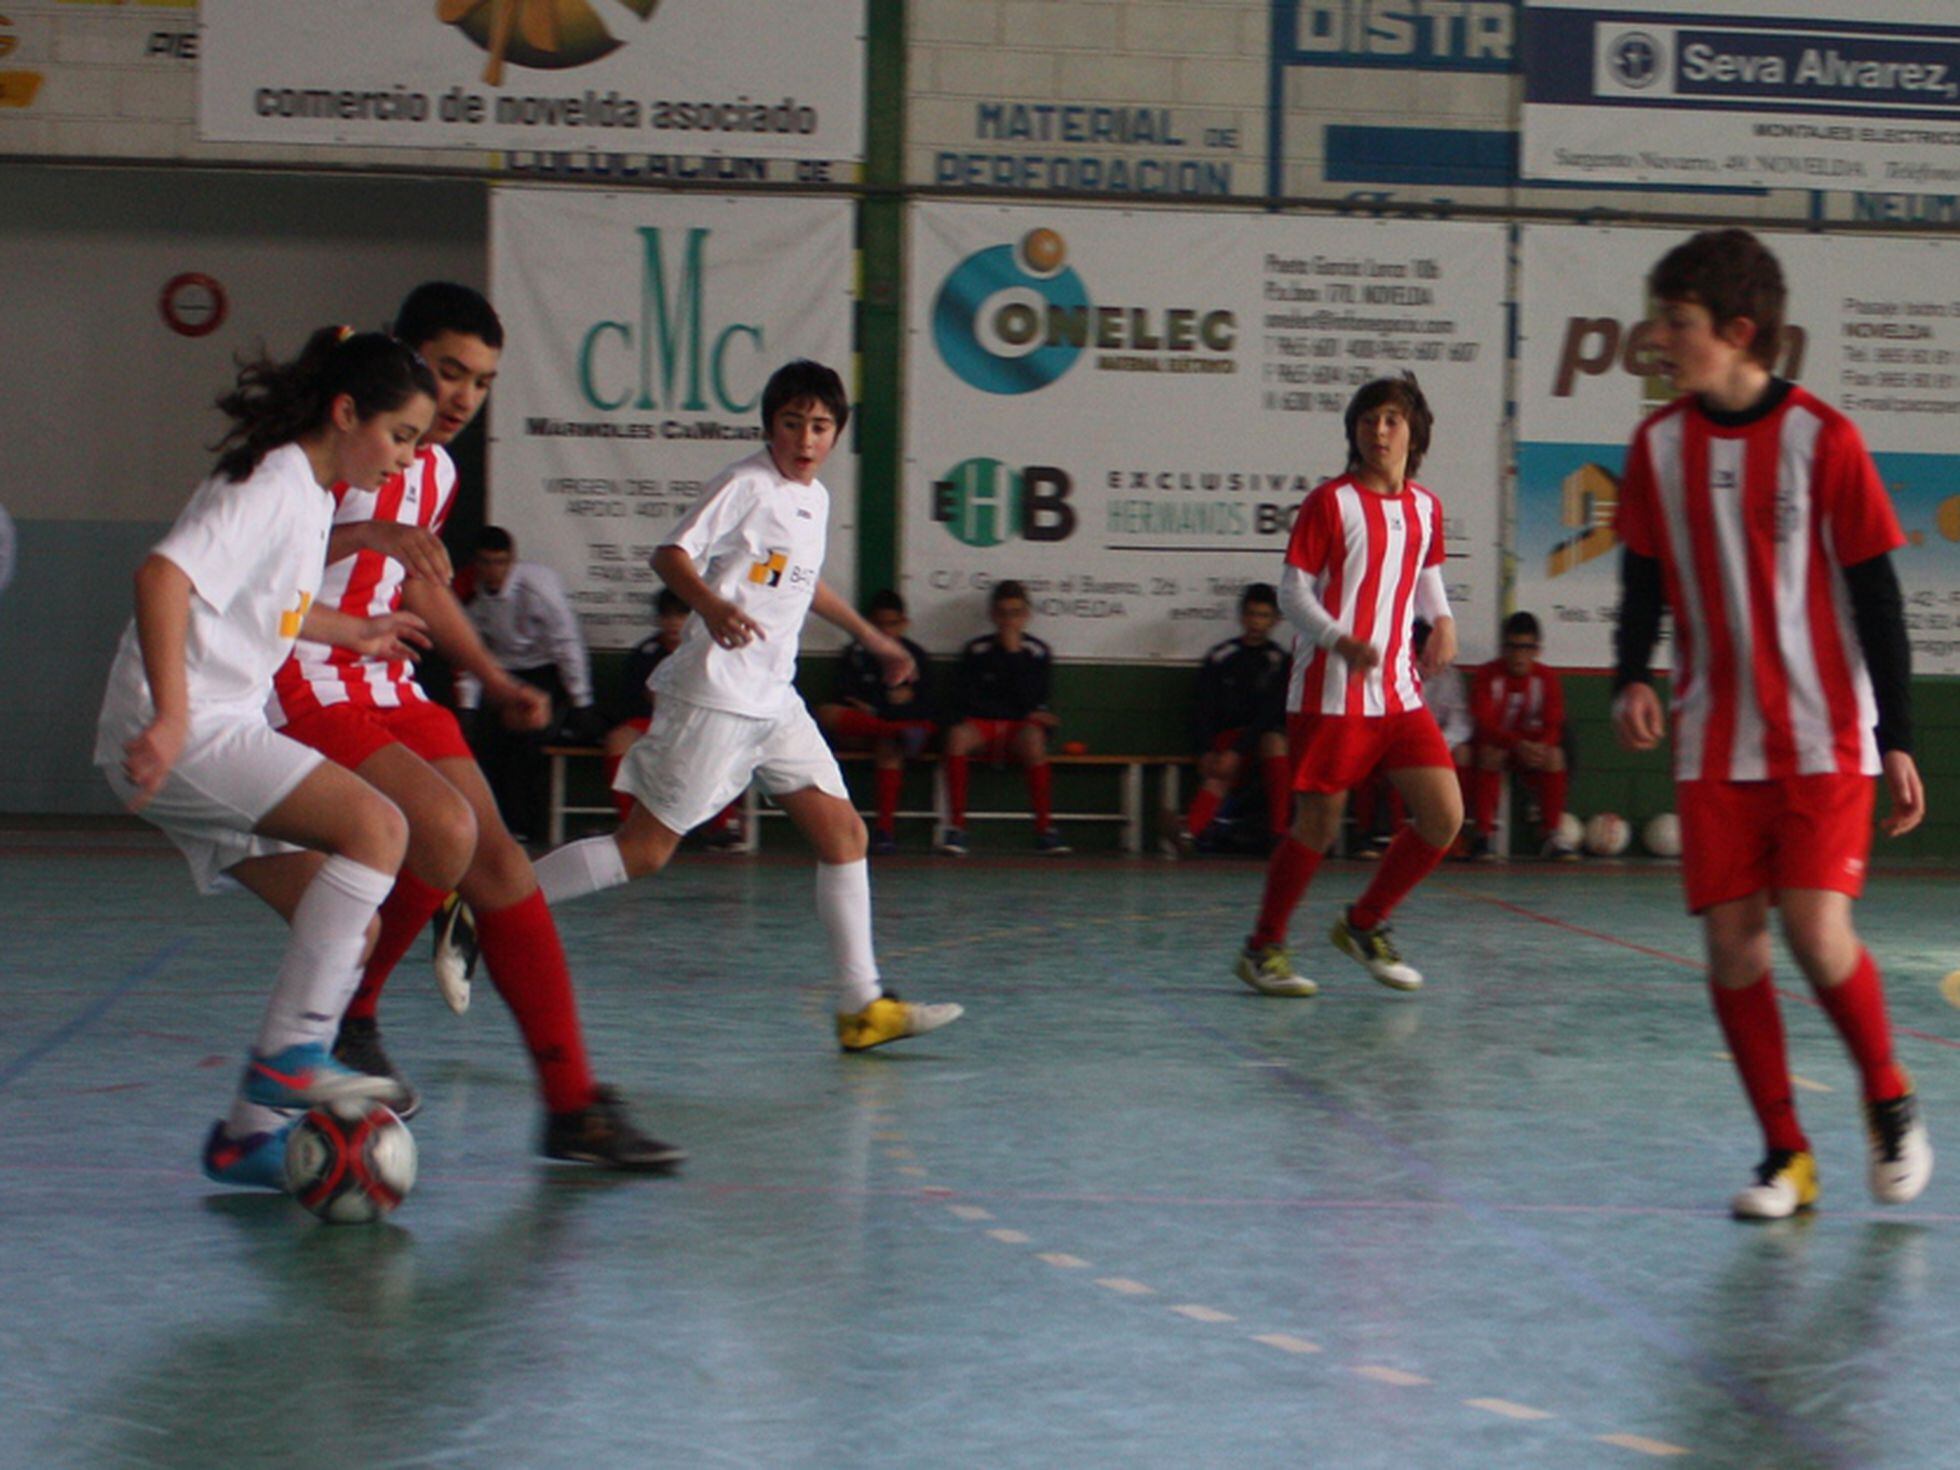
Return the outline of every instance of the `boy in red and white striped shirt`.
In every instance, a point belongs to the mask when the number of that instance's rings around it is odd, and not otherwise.
[[[1931,1175],[1932,1154],[1907,1075],[1894,1061],[1879,971],[1851,925],[1851,904],[1864,885],[1877,775],[1883,774],[1893,809],[1882,826],[1899,836],[1923,819],[1924,793],[1910,750],[1909,651],[1899,587],[1889,556],[1904,540],[1872,459],[1852,422],[1796,384],[1772,375],[1784,316],[1785,287],[1777,259],[1746,230],[1705,231],[1665,255],[1648,280],[1660,309],[1652,346],[1683,397],[1642,422],[1630,445],[1617,521],[1624,548],[1615,725],[1623,744],[1645,750],[1661,740],[1666,724],[1647,671],[1663,604],[1674,613],[1674,756],[1688,909],[1702,915],[1714,1007],[1766,1140],[1766,1157],[1732,1207],[1738,1218],[1783,1218],[1815,1203],[1816,1164],[1796,1114],[1770,965],[1769,906],[1780,905],[1786,942],[1861,1071],[1874,1198],[1892,1204],[1916,1198]]]
[[[1287,737],[1298,799],[1294,826],[1270,859],[1258,922],[1234,968],[1241,981],[1264,994],[1306,996],[1317,992],[1314,982],[1295,973],[1284,942],[1290,918],[1339,830],[1349,790],[1384,769],[1414,817],[1394,839],[1364,894],[1334,925],[1332,941],[1387,987],[1414,991],[1423,980],[1390,943],[1386,920],[1398,902],[1440,862],[1462,826],[1462,802],[1451,751],[1422,699],[1418,671],[1435,672],[1454,660],[1456,637],[1442,574],[1445,556],[1441,502],[1412,478],[1429,444],[1433,418],[1413,375],[1368,383],[1355,394],[1344,415],[1349,452],[1347,473],[1312,490],[1296,517],[1280,589],[1281,610],[1296,634]],[[1418,615],[1432,630],[1418,660],[1411,631]]]

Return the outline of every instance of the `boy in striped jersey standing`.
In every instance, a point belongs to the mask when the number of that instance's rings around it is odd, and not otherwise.
[[[1398,903],[1440,862],[1458,835],[1464,813],[1452,754],[1422,696],[1419,672],[1432,673],[1454,661],[1457,640],[1442,573],[1445,557],[1442,509],[1437,497],[1413,479],[1430,444],[1433,416],[1412,374],[1373,381],[1359,389],[1345,411],[1348,470],[1311,491],[1296,517],[1279,591],[1281,611],[1297,636],[1288,699],[1288,747],[1298,799],[1293,828],[1272,852],[1256,927],[1234,966],[1239,980],[1266,995],[1311,996],[1316,983],[1295,972],[1284,940],[1290,918],[1339,832],[1349,791],[1384,770],[1413,818],[1392,841],[1365,892],[1332,927],[1332,942],[1387,987],[1412,992],[1424,982],[1389,939],[1387,919]],[[1420,656],[1414,648],[1413,624],[1418,615],[1432,627]]]
[[[1766,1157],[1731,1205],[1737,1218],[1780,1219],[1812,1206],[1817,1196],[1816,1162],[1797,1118],[1770,964],[1769,907],[1779,906],[1787,944],[1860,1071],[1870,1148],[1869,1189],[1882,1204],[1913,1200],[1931,1177],[1932,1153],[1907,1074],[1895,1063],[1879,971],[1851,925],[1851,902],[1862,890],[1873,825],[1874,777],[1882,775],[1892,804],[1883,830],[1901,836],[1924,817],[1924,791],[1910,750],[1909,645],[1891,552],[1905,542],[1871,456],[1851,420],[1774,372],[1787,295],[1777,258],[1744,229],[1700,233],[1662,257],[1648,278],[1658,309],[1652,348],[1683,397],[1644,420],[1631,439],[1616,525],[1624,545],[1614,725],[1619,739],[1634,750],[1657,746],[1666,724],[1648,672],[1663,605],[1674,615],[1673,740],[1687,907],[1702,918],[1714,1009],[1765,1137]]]

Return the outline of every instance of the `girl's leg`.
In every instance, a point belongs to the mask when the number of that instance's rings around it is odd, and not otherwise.
[[[1397,832],[1367,889],[1349,912],[1349,924],[1357,930],[1372,930],[1384,922],[1399,902],[1440,863],[1461,828],[1463,817],[1460,794],[1453,769],[1426,766],[1395,769],[1388,777],[1405,802],[1413,820]]]

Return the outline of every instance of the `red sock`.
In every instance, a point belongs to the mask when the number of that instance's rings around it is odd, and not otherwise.
[[[894,830],[903,774],[902,767],[878,767],[874,775],[875,791],[876,827],[879,832],[890,834]]]
[[[1273,756],[1262,759],[1262,779],[1267,801],[1269,831],[1276,836],[1287,831],[1291,824],[1293,788],[1291,764],[1286,756]]]
[[[1834,1024],[1861,1073],[1864,1097],[1871,1102],[1899,1097],[1909,1089],[1905,1077],[1895,1063],[1880,974],[1868,951],[1861,948],[1857,964],[1849,977],[1835,986],[1815,987],[1816,997]]]
[[[1185,818],[1185,831],[1193,837],[1201,835],[1215,818],[1223,797],[1206,786],[1201,786],[1191,803]]]
[[[1040,764],[1029,766],[1026,771],[1027,784],[1037,832],[1047,832],[1052,824],[1052,767],[1045,761]]]
[[[1546,771],[1540,774],[1539,795],[1542,828],[1548,834],[1556,834],[1566,808],[1569,779],[1569,773],[1562,771]]]
[[[1730,989],[1710,984],[1715,1013],[1736,1065],[1745,1092],[1761,1126],[1768,1150],[1807,1151],[1810,1146],[1797,1118],[1787,1066],[1784,1032],[1771,979],[1767,972],[1756,982],[1744,988]]]
[[[1479,833],[1487,836],[1493,831],[1501,789],[1501,771],[1478,768],[1470,776],[1473,795],[1473,815]]]
[[[964,828],[968,800],[969,756],[948,754],[943,760],[949,827]]]
[[[609,796],[618,813],[620,821],[624,823],[630,815],[636,798],[625,792],[612,789],[612,784],[625,757],[622,753],[618,755],[608,754],[602,758],[602,774]]]
[[[548,1111],[569,1112],[589,1106],[596,1094],[582,1035],[569,972],[555,922],[541,892],[535,890],[529,897],[501,910],[476,913],[480,950],[492,980],[511,1011],[532,1058]]]
[[[1324,856],[1289,835],[1277,847],[1269,861],[1256,927],[1248,942],[1250,948],[1283,943],[1291,917],[1322,861]]]
[[[846,707],[832,712],[828,721],[830,732],[834,736],[857,739],[874,739],[886,733],[886,722],[871,712]]]
[[[1441,862],[1447,850],[1429,845],[1413,827],[1405,827],[1395,836],[1366,890],[1349,911],[1349,924],[1358,929],[1371,929],[1384,922],[1399,902]]]
[[[380,994],[393,970],[444,901],[447,892],[423,882],[404,868],[379,910],[380,928],[375,948],[366,965],[359,986],[344,1015],[350,1018],[374,1018]]]

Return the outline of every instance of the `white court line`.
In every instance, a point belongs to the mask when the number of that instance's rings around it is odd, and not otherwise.
[[[1117,1277],[1097,1278],[1096,1284],[1117,1293],[1127,1295],[1155,1295],[1155,1289],[1135,1280]]]
[[[1360,1365],[1351,1370],[1356,1374],[1388,1385],[1402,1387],[1427,1386],[1433,1383],[1430,1379],[1407,1371],[1381,1365]]]
[[[1002,1243],[1013,1244],[1026,1244],[1031,1241],[1031,1237],[1023,1231],[1002,1228],[989,1230],[985,1233],[991,1238]]]
[[[928,1172],[925,1168],[914,1165],[905,1165],[895,1168],[896,1173],[910,1177],[927,1177]]]
[[[1684,1455],[1690,1452],[1686,1448],[1666,1442],[1631,1434],[1613,1434],[1597,1436],[1599,1442],[1658,1457]]]
[[[1038,1254],[1037,1258],[1056,1267],[1066,1269],[1076,1269],[1087,1268],[1091,1263],[1077,1256],[1062,1252],[1046,1252]]]
[[[994,1218],[991,1212],[979,1206],[960,1204],[954,1204],[948,1206],[951,1213],[962,1220],[975,1221],[986,1220]]]
[[[1323,1351],[1321,1346],[1309,1340],[1288,1334],[1277,1333],[1255,1335],[1252,1340],[1279,1350],[1296,1354],[1315,1354]]]
[[[1196,1321],[1210,1323],[1219,1323],[1237,1321],[1236,1317],[1220,1310],[1199,1304],[1186,1304],[1171,1307],[1171,1311]]]
[[[1556,1417],[1551,1412],[1497,1398],[1472,1398],[1463,1400],[1465,1405],[1517,1420],[1542,1420]]]

